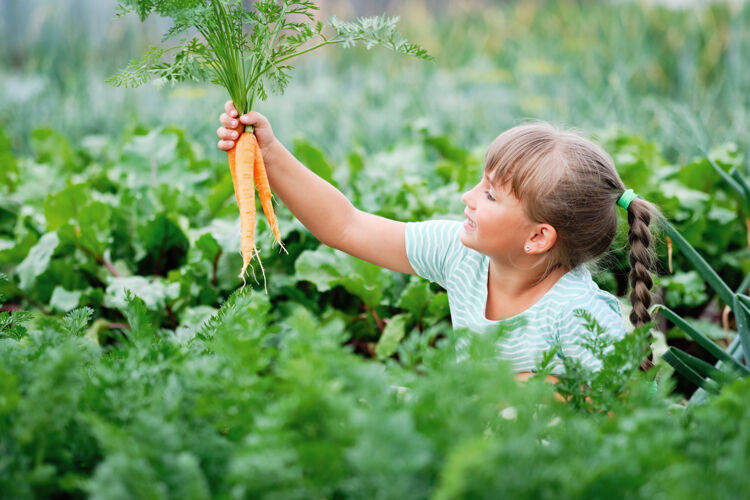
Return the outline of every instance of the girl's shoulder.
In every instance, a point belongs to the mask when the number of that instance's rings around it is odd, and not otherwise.
[[[468,249],[460,241],[461,222],[453,220],[429,220],[417,222],[407,222],[405,232],[405,250],[410,263],[416,274],[431,281],[435,282],[447,289],[455,267],[463,260]]]
[[[583,305],[590,302],[603,302],[619,309],[619,301],[613,294],[601,289],[593,279],[591,273],[586,266],[582,264],[571,270],[567,273],[556,283],[551,291],[555,291],[559,297],[564,298],[572,304],[579,304]]]
[[[625,333],[625,325],[619,300],[612,294],[600,288],[593,279],[590,272],[585,266],[581,265],[567,273],[558,282],[553,289],[556,293],[554,300],[561,309],[557,317],[557,325],[559,329],[566,330],[573,328],[577,328],[581,321],[580,312],[584,311],[595,318],[600,324],[617,336]]]
[[[407,222],[406,227],[413,232],[427,235],[433,238],[441,240],[457,240],[461,229],[462,224],[460,221],[447,219],[431,219],[431,220]]]

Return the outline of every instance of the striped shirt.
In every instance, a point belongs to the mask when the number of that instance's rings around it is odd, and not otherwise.
[[[447,291],[453,329],[464,328],[480,333],[495,329],[502,323],[514,324],[522,317],[526,324],[517,327],[507,336],[498,341],[498,358],[510,361],[516,372],[535,371],[543,352],[549,349],[553,343],[560,342],[564,355],[580,359],[583,365],[595,370],[601,369],[601,361],[579,344],[582,335],[586,330],[581,319],[574,314],[574,309],[585,309],[596,319],[613,341],[625,336],[626,329],[619,302],[615,296],[600,289],[585,266],[581,265],[564,274],[542,298],[526,310],[516,316],[494,321],[486,318],[487,287],[490,258],[463,245],[460,240],[461,222],[441,220],[420,222],[410,222],[406,224],[405,240],[407,257],[416,274],[438,284]],[[460,338],[457,345],[459,360],[466,357],[464,350],[469,341]],[[563,373],[563,366],[557,355],[552,364],[552,373]],[[610,345],[605,352],[612,350]]]

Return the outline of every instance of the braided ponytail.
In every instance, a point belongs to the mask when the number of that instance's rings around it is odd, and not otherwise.
[[[651,219],[651,212],[647,203],[639,199],[634,199],[628,207],[628,220],[629,226],[628,239],[630,247],[629,258],[630,267],[629,282],[631,287],[630,300],[633,307],[630,316],[630,321],[636,328],[648,323],[651,319],[648,309],[652,303],[651,290],[653,283],[651,272],[653,261],[653,251],[651,246],[652,238],[649,226]]]
[[[627,209],[629,226],[628,239],[630,248],[629,255],[630,270],[629,275],[629,282],[631,289],[629,298],[632,305],[632,309],[629,318],[634,327],[638,328],[651,321],[651,316],[648,310],[652,302],[651,288],[654,286],[651,271],[656,260],[656,253],[653,242],[653,237],[649,226],[653,217],[660,218],[661,214],[653,205],[642,199],[636,198],[631,201]],[[640,365],[640,370],[646,371],[653,366],[653,356],[650,352]]]

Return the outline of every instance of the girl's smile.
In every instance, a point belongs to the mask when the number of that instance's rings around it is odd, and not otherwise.
[[[476,228],[476,224],[474,222],[465,211],[464,214],[466,218],[465,217],[464,224],[464,229],[467,231],[471,231],[475,229]]]

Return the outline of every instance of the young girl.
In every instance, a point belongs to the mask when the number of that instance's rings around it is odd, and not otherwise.
[[[233,148],[238,128],[253,124],[273,191],[309,231],[324,244],[391,270],[421,276],[447,289],[453,326],[482,332],[515,318],[525,318],[525,324],[499,343],[499,358],[510,360],[520,379],[534,371],[542,353],[555,341],[560,341],[564,353],[597,370],[602,362],[577,344],[584,329],[573,311],[581,307],[594,316],[614,340],[627,333],[617,298],[598,288],[584,264],[607,252],[616,233],[618,204],[628,209],[630,249],[631,323],[637,327],[649,321],[652,252],[649,221],[660,214],[654,206],[626,191],[611,159],[600,147],[572,132],[559,131],[544,122],[518,126],[499,135],[488,148],[482,180],[460,198],[466,204],[463,223],[455,221],[398,222],[358,210],[341,192],[302,165],[274,136],[268,120],[256,111],[239,117],[231,101],[226,103],[217,134],[221,151]],[[558,361],[552,373],[560,373],[562,366]]]

